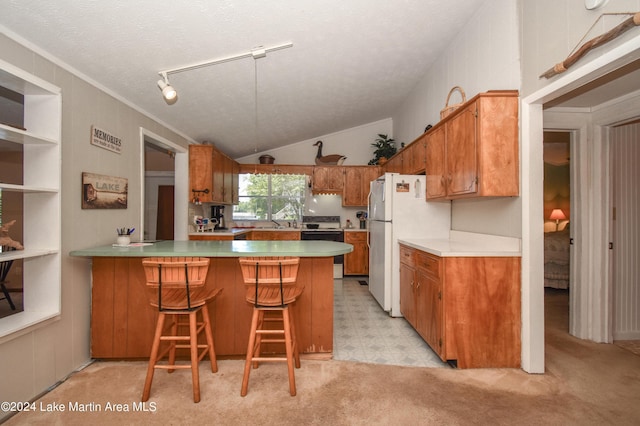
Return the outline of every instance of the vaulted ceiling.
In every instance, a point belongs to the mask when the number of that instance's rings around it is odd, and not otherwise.
[[[3,0],[0,27],[43,50],[72,70],[198,142],[211,141],[233,158],[285,145],[390,117],[394,110],[425,75],[429,67],[470,19],[485,0],[282,0],[260,1],[232,0],[137,0],[133,1],[65,0]],[[291,42],[293,47],[269,53],[262,59],[246,58],[170,75],[169,82],[178,90],[178,101],[172,106],[164,102],[157,85],[160,71],[246,53],[260,46],[268,47]]]

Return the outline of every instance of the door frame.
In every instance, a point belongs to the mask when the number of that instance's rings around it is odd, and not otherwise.
[[[188,169],[188,148],[179,145],[140,126],[139,140],[140,156],[140,186],[140,235],[144,236],[145,224],[144,214],[145,204],[145,158],[144,150],[145,141],[168,149],[175,153],[175,166],[174,183],[175,187],[174,210],[174,240],[188,240]]]
[[[544,359],[544,288],[543,203],[543,132],[544,126],[543,105],[625,65],[640,59],[640,35],[617,46],[586,63],[552,81],[544,87],[521,99],[520,105],[521,115],[520,137],[521,141],[522,235],[522,368],[529,373],[544,373],[545,368]],[[604,319],[607,309],[598,298],[603,297],[602,293],[588,288],[589,296],[582,299],[579,307],[590,318]],[[602,221],[607,222],[607,218],[602,216],[601,209],[594,209],[590,212],[579,212],[588,215],[587,225],[590,231],[594,231],[595,237],[603,239]],[[593,131],[593,135],[598,145],[602,146],[603,132]],[[599,260],[590,255],[585,258],[587,264]],[[594,160],[608,163],[608,156]],[[600,155],[601,151],[592,153],[593,157]],[[608,164],[603,164],[602,170],[607,170]],[[590,329],[590,321],[584,323]],[[604,190],[600,184],[598,191]]]

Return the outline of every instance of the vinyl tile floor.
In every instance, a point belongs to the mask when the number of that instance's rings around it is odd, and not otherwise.
[[[442,368],[450,368],[447,363],[442,362],[404,318],[392,318],[380,306],[369,292],[367,285],[362,285],[359,281],[364,279],[360,277],[338,279],[334,280],[334,343],[333,358],[339,360],[346,360],[382,364],[423,367]]]

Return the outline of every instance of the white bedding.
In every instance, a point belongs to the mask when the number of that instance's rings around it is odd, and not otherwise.
[[[568,289],[569,285],[569,246],[570,236],[569,231],[566,227],[563,231],[544,233],[544,273],[545,287],[551,287],[561,289]]]

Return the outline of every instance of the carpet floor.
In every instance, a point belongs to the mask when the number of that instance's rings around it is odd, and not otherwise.
[[[574,338],[566,332],[568,320],[566,295],[555,295],[546,304],[546,374],[532,375],[518,369],[481,369],[465,370],[391,366],[344,361],[323,361],[303,359],[301,368],[296,371],[297,397],[289,396],[285,367],[280,364],[264,364],[251,372],[248,396],[240,397],[243,360],[220,360],[218,373],[212,374],[204,361],[200,370],[202,401],[195,405],[192,400],[190,371],[185,370],[169,374],[161,370],[155,375],[150,401],[143,406],[139,403],[146,370],[146,362],[95,362],[73,375],[34,403],[35,411],[20,413],[7,420],[6,425],[154,424],[285,425],[514,425],[637,425],[640,418],[640,357],[615,345],[598,344]]]

